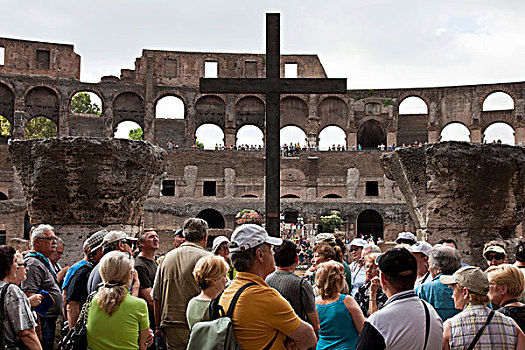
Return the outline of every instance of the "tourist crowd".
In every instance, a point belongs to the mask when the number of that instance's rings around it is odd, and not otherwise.
[[[270,236],[260,225],[246,224],[237,227],[230,237],[217,236],[208,244],[208,225],[203,219],[189,218],[173,236],[173,249],[163,256],[157,256],[159,238],[154,229],[145,229],[134,238],[122,231],[97,231],[83,242],[83,258],[69,267],[62,267],[59,262],[67,248],[48,224],[33,227],[28,248],[21,239],[14,239],[11,245],[0,245],[0,349],[69,349],[71,339],[78,342],[83,329],[88,349],[207,349],[224,348],[223,341],[236,342],[243,349],[525,349],[525,315],[524,294],[525,242],[520,242],[515,250],[516,263],[509,264],[506,246],[498,241],[486,242],[482,255],[488,266],[486,270],[463,263],[455,240],[446,239],[433,246],[409,232],[400,232],[393,247],[383,252],[373,241],[356,238],[347,243],[332,233],[319,233],[312,242],[291,229],[280,238]],[[228,330],[229,321],[233,327],[234,340],[218,330],[221,326]],[[307,267],[301,252],[311,250],[311,264]],[[299,265],[305,266],[304,274],[296,271]]]

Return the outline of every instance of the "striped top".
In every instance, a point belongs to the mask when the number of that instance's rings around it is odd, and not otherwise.
[[[449,320],[451,333],[450,342],[450,349],[466,349],[470,345],[479,329],[485,324],[491,309],[483,305],[472,305]],[[501,350],[510,349],[515,349],[517,342],[517,332],[512,319],[496,311],[493,318],[483,332],[474,349],[497,349]]]

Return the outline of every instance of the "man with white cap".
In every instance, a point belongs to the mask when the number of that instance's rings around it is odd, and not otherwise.
[[[454,248],[440,244],[436,244],[431,250],[429,254],[429,270],[432,276],[432,280],[419,286],[416,290],[416,294],[422,299],[430,303],[434,308],[443,321],[447,320],[460,312],[460,310],[456,309],[452,297],[452,290],[447,286],[440,282],[440,278],[443,274],[450,275],[457,271],[461,266],[461,257],[458,251]]]
[[[496,241],[490,241],[484,245],[483,253],[483,257],[486,259],[488,266],[497,266],[508,262],[507,254],[503,246],[503,244]]]
[[[419,241],[410,246],[406,248],[416,257],[418,269],[417,274],[417,278],[415,284],[415,288],[422,284],[431,280],[429,269],[429,265],[428,261],[430,252],[432,250],[432,246],[428,243],[424,241]]]
[[[316,337],[312,326],[301,320],[294,312],[291,306],[277,291],[266,284],[265,278],[276,269],[272,246],[283,244],[280,238],[272,237],[260,226],[253,224],[246,224],[240,226],[232,233],[230,246],[231,258],[234,266],[238,273],[232,283],[224,292],[220,298],[219,304],[227,311],[231,301],[236,292],[243,286],[249,283],[256,283],[244,290],[237,301],[232,318],[235,336],[240,346],[245,350],[269,348],[276,349],[286,349],[285,341],[288,336],[300,350],[315,346],[316,342]]]
[[[405,244],[412,245],[416,243],[416,236],[411,232],[400,232],[398,235],[396,240],[395,241],[396,244]]]
[[[351,296],[354,297],[358,290],[366,281],[366,270],[364,266],[364,258],[362,257],[362,253],[363,247],[367,244],[366,240],[358,238],[354,238],[349,245],[349,250],[353,261],[350,265],[351,277],[352,279]]]
[[[99,262],[102,257],[102,245],[104,237],[108,232],[103,229],[92,234],[89,238],[85,240],[83,247],[84,254],[84,258],[70,267],[63,281],[63,296],[66,306],[66,315],[69,328],[73,328],[76,324],[82,307],[87,298],[88,294],[87,288],[89,276],[95,265]]]
[[[122,231],[109,231],[104,237],[102,245],[104,255],[112,251],[120,251],[131,255],[133,243],[137,241],[137,238],[131,237]],[[93,269],[89,277],[88,284],[88,295],[94,291],[98,290],[99,286],[102,282],[102,278],[99,269],[98,263]],[[140,285],[136,271],[134,271],[131,293],[133,296],[138,297]]]

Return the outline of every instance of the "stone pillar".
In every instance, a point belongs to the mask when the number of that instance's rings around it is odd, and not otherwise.
[[[69,130],[68,119],[69,115],[68,104],[69,101],[64,98],[60,100],[59,109],[59,114],[57,131],[57,135],[58,137],[62,137],[69,136]]]
[[[428,132],[428,143],[434,143],[439,142],[439,140],[440,136],[438,135],[437,130],[433,129],[429,129]]]
[[[225,146],[232,145],[236,145],[236,129],[232,127],[226,127],[224,131],[225,135],[224,139],[225,145]]]
[[[144,119],[143,139],[150,142],[154,143],[154,123],[155,119],[154,100],[154,85],[155,75],[154,77],[155,66],[153,58],[150,54],[146,58],[146,73],[145,90],[144,97],[145,95],[144,108],[145,108]]]
[[[307,147],[314,147],[314,148],[318,146],[318,137],[320,122],[320,118],[318,117],[318,113],[317,106],[318,108],[317,99],[317,95],[310,94],[308,98],[308,116],[307,120],[306,141]]]
[[[359,181],[360,177],[359,169],[355,168],[348,168],[347,171],[346,188],[347,186],[347,199],[356,199],[357,197],[357,189],[359,185]]]
[[[486,266],[482,256],[483,243],[495,239],[511,239],[514,235],[514,230],[525,218],[525,148],[501,145],[454,142],[442,142],[422,147],[401,149],[381,155],[381,163],[387,177],[396,181],[404,195],[408,210],[416,226],[419,236],[427,237],[430,243],[435,243],[441,239],[452,237],[458,241],[459,248],[466,262],[478,266]]]
[[[224,181],[225,179],[224,196],[227,198],[233,198],[235,195],[235,170],[231,168],[225,168],[224,171]]]
[[[196,196],[195,193],[197,179],[198,171],[198,167],[194,165],[187,165],[184,169],[184,181],[186,182],[186,186],[183,191],[182,196],[183,197],[193,198]]]
[[[480,128],[478,127],[470,130],[470,142],[478,143],[482,143],[483,136]]]
[[[23,139],[25,136],[25,126],[26,116],[25,101],[23,97],[15,99],[13,120],[12,131],[12,138],[17,139]]]
[[[104,120],[104,132],[105,136],[109,138],[113,138],[114,136],[113,114],[113,102],[112,98],[108,98],[105,102],[104,109],[103,122]]]
[[[347,141],[347,149],[350,150],[352,149],[352,146],[355,146],[355,149],[357,149],[357,132],[353,131],[354,132],[348,132]]]
[[[196,138],[195,136],[196,128],[195,124],[196,112],[194,100],[193,98],[187,100],[187,109],[186,132],[186,148],[190,148],[195,144]]]
[[[387,150],[390,145],[397,145],[397,132],[393,131],[388,131],[387,136],[387,140],[386,148]]]
[[[521,146],[525,145],[525,128],[523,127],[519,127],[515,129],[515,144],[517,145],[521,145]]]
[[[72,263],[82,255],[81,245],[88,235],[104,227],[122,229],[131,234],[137,233],[142,224],[143,209],[149,189],[155,178],[167,169],[166,152],[162,149],[143,142],[97,138],[68,137],[40,140],[14,141],[9,149],[24,191],[30,220],[33,225],[44,223],[54,225],[58,236],[66,238],[67,247],[64,263]]]

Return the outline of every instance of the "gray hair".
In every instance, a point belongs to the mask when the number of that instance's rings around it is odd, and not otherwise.
[[[438,269],[445,275],[450,275],[452,274],[461,267],[461,256],[459,252],[454,248],[440,244],[436,244],[432,249],[430,253],[429,260],[429,266],[433,268]]]
[[[31,240],[30,244],[32,249],[34,246],[35,240],[39,238],[45,238],[45,231],[54,231],[54,227],[50,225],[44,224],[40,224],[32,229],[31,236]]]
[[[187,241],[191,242],[195,242],[203,240],[207,236],[208,224],[205,220],[198,218],[188,218],[184,223],[183,228],[184,236]]]
[[[369,250],[370,251],[366,253],[368,254],[373,253],[381,253],[381,248],[375,244],[373,243],[368,243],[363,246],[363,250],[362,251],[364,252]]]
[[[62,239],[59,237],[56,238],[57,244],[59,244],[60,243],[64,245],[65,247],[65,244],[63,240],[64,239]]]

